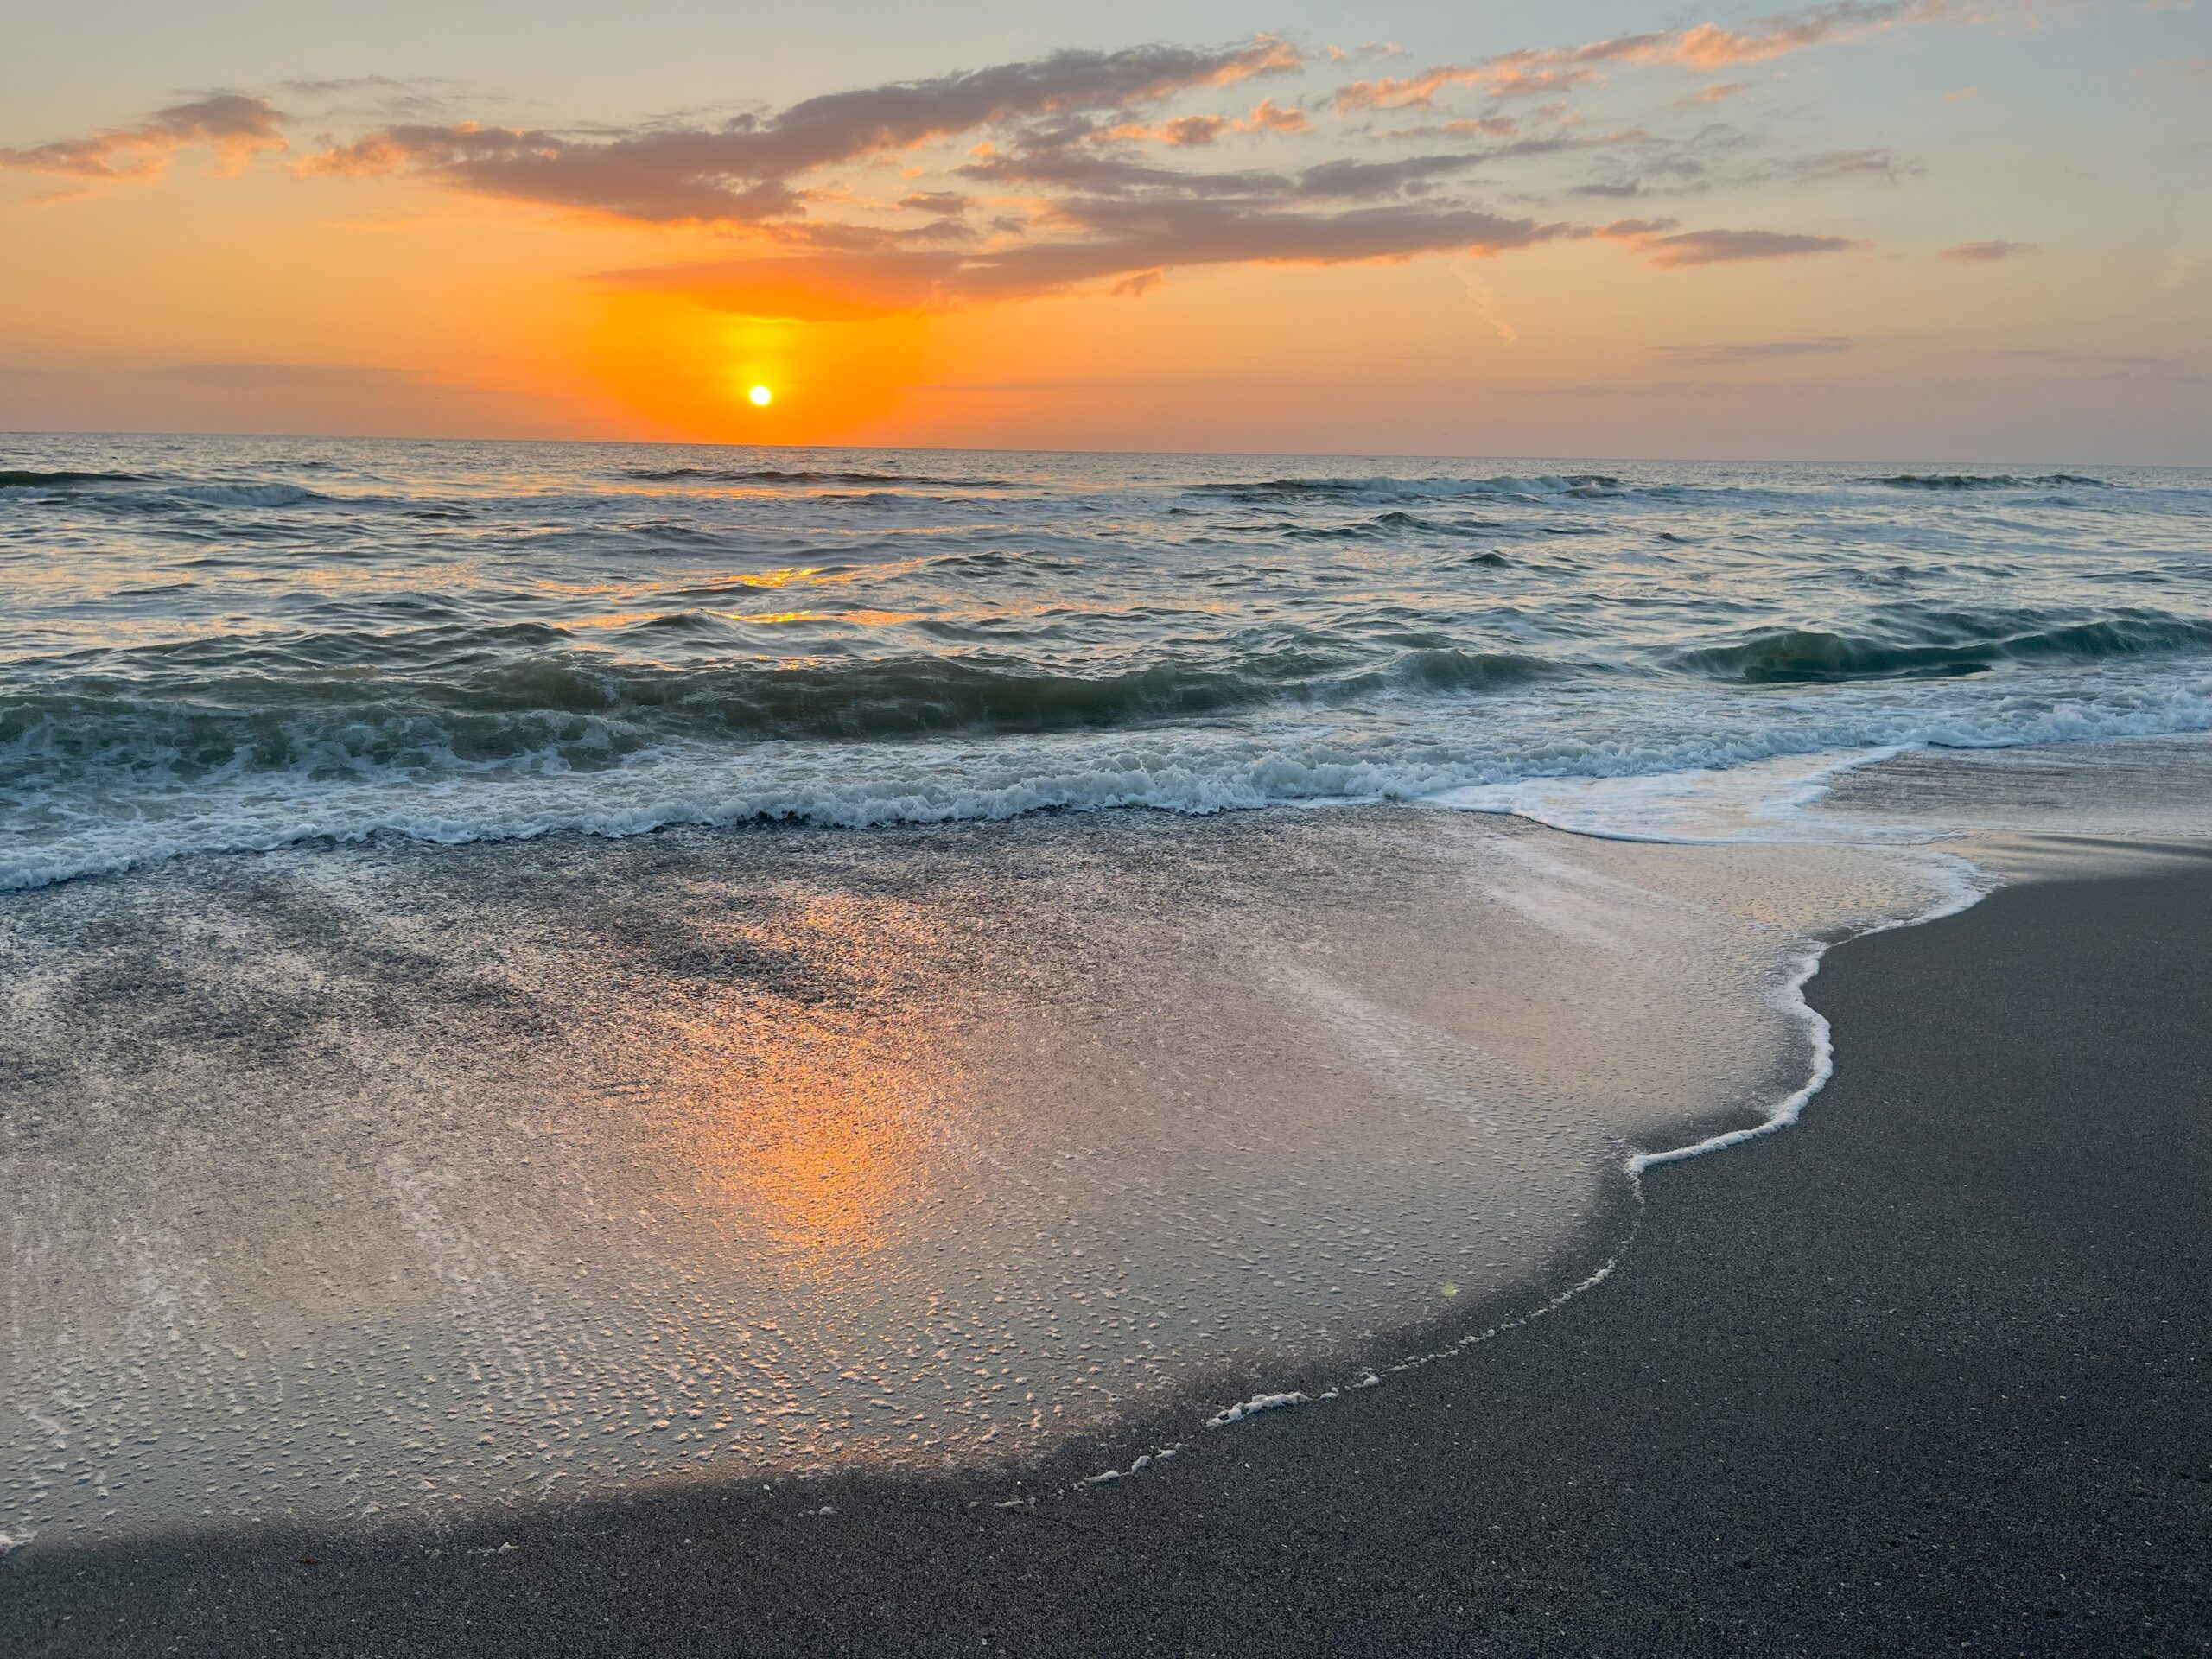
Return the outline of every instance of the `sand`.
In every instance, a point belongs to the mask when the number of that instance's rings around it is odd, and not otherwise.
[[[1192,1399],[1014,1479],[783,1482],[490,1516],[436,1534],[267,1532],[73,1552],[32,1548],[0,1560],[0,1652],[82,1653],[2143,1653],[2212,1650],[2212,872],[2022,885],[1956,918],[1839,946],[1809,990],[1834,1026],[1838,1074],[1796,1129],[1649,1173],[1642,1226],[1608,1279],[1541,1319],[1381,1386],[1210,1431],[1200,1424],[1225,1401]],[[1069,1490],[1065,1483],[1177,1440],[1186,1450],[1129,1479]]]

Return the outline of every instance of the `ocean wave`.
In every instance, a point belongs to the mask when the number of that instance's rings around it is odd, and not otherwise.
[[[1259,481],[1209,482],[1190,486],[1190,494],[1244,500],[1335,497],[1397,499],[1493,496],[1539,498],[1548,496],[1593,497],[1624,493],[1622,480],[1606,474],[1587,474],[1566,475],[1502,475],[1487,478],[1407,479],[1379,475],[1363,478],[1281,478]]]
[[[2033,476],[2000,474],[1902,474],[1866,478],[1859,482],[1891,488],[1929,491],[1962,491],[2058,487],[2112,487],[2106,480],[2082,474],[2055,473]]]
[[[735,486],[911,486],[948,488],[1006,488],[1004,481],[988,478],[967,478],[853,470],[680,467],[626,470],[620,476],[645,482],[718,484]]]
[[[574,770],[602,769],[666,741],[883,741],[942,735],[1141,729],[1169,721],[1215,718],[1268,705],[1337,707],[1377,696],[1456,697],[1522,687],[1567,671],[1563,664],[1522,653],[1419,647],[1364,664],[1344,653],[1288,646],[1215,667],[1168,662],[1088,675],[919,655],[858,661],[673,670],[542,652],[519,658],[410,676],[388,667],[365,685],[361,676],[402,653],[341,636],[319,642],[312,636],[242,646],[213,640],[168,648],[158,688],[143,670],[128,693],[108,674],[0,697],[0,787],[64,780],[85,766],[181,780],[315,767],[332,776],[398,765],[464,770],[533,758]],[[551,642],[553,632],[525,623],[493,630],[506,645]]]
[[[60,487],[102,482],[141,482],[140,475],[124,473],[69,470],[0,469],[0,489],[16,488]]]
[[[1537,737],[1485,751],[1418,741],[1376,746],[1338,737],[1204,744],[1179,735],[1070,747],[1064,738],[1027,749],[874,747],[742,762],[726,750],[664,747],[598,772],[571,771],[560,753],[521,754],[505,765],[470,767],[467,789],[456,789],[452,770],[401,765],[333,769],[304,757],[282,778],[217,777],[117,816],[105,792],[81,817],[47,797],[39,816],[70,820],[69,834],[41,837],[22,814],[0,835],[0,892],[148,867],[190,855],[269,851],[306,843],[356,844],[386,836],[432,844],[532,839],[556,832],[621,837],[676,827],[790,823],[842,830],[1007,819],[1041,811],[1148,809],[1201,815],[1296,803],[1430,801],[1465,789],[1541,779],[1627,778],[1732,768],[1762,760],[1887,746],[2001,747],[2190,732],[2212,726],[2212,701],[2201,687],[2152,692],[2105,706],[2065,701],[2034,712],[1894,707],[1783,724],[1763,721],[1608,741]]]
[[[65,471],[0,471],[0,488],[76,487],[108,484],[144,486],[106,494],[104,500],[130,507],[158,510],[181,503],[197,505],[282,507],[333,499],[302,486],[280,481],[242,482],[220,481],[194,482],[163,480],[127,472]]]
[[[1498,521],[1479,518],[1459,520],[1421,517],[1402,509],[1393,509],[1368,518],[1332,524],[1306,525],[1287,522],[1262,528],[1292,539],[1308,542],[1361,541],[1382,542],[1402,536],[1432,536],[1458,538],[1477,537],[1511,528]]]
[[[1864,679],[1951,677],[1986,672],[2004,663],[2093,662],[2108,658],[2198,652],[2212,646],[2212,622],[2163,613],[2139,611],[2107,618],[2055,626],[2005,628],[1961,617],[1925,626],[1919,639],[1885,638],[1805,628],[1765,629],[1742,641],[1674,652],[1674,664],[1714,678],[1751,683],[1814,683]]]
[[[259,483],[213,483],[184,486],[162,492],[168,499],[200,505],[257,507],[283,507],[329,500],[329,497],[298,486],[278,482]]]

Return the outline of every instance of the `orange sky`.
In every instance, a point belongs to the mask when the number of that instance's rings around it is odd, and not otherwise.
[[[2187,164],[2199,82],[2158,19],[2131,16],[2132,46],[2101,38],[2104,81],[2134,98],[2120,133],[2100,124],[2098,81],[2063,34],[1954,22],[1933,7],[1870,4],[1747,22],[1560,40],[1479,37],[1437,61],[1273,37],[949,67],[756,112],[565,128],[467,92],[390,92],[326,110],[334,82],[283,84],[147,109],[87,106],[72,127],[0,128],[0,213],[18,255],[0,269],[0,426],[1017,447],[1548,454],[1695,454],[2205,459],[2205,191]],[[2064,67],[2083,107],[2057,119],[2031,95]],[[2056,158],[2021,181],[2024,145]]]

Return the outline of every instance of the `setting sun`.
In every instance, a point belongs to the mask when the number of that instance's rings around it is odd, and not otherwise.
[[[773,395],[771,388],[765,385],[755,384],[751,387],[747,395],[751,403],[756,406],[765,407],[772,402]]]

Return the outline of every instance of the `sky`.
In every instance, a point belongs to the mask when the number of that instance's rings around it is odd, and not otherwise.
[[[0,428],[1379,454],[2212,463],[2212,8],[2187,0],[1836,0],[1783,10],[1628,4],[1027,1],[936,8],[834,0],[800,5],[635,0],[621,6],[385,0],[374,8],[86,2],[11,21],[0,102]]]

